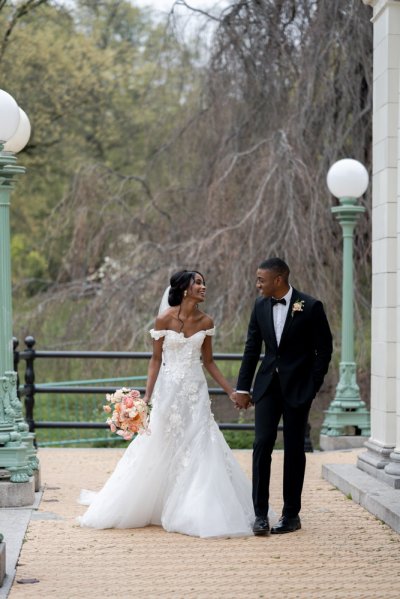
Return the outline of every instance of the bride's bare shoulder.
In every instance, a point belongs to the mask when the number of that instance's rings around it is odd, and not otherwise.
[[[173,308],[167,308],[165,311],[158,315],[155,321],[155,329],[160,330],[165,330],[169,328],[170,328],[171,318],[172,320],[174,312]]]
[[[206,329],[206,330],[214,328],[214,324],[213,320],[210,316],[205,313],[201,312],[201,320],[202,328]]]

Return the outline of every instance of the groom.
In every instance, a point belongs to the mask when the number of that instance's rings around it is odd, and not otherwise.
[[[314,298],[298,291],[289,284],[289,266],[280,258],[271,258],[261,263],[257,271],[257,286],[261,296],[256,300],[250,319],[244,353],[237,384],[237,390],[232,397],[238,407],[247,408],[251,401],[255,406],[255,437],[253,449],[253,500],[256,518],[253,528],[254,535],[278,534],[292,532],[301,528],[299,514],[301,507],[301,498],[305,469],[304,436],[311,404],[324,379],[332,355],[332,336],[322,303]],[[283,493],[284,504],[280,520],[270,531],[268,518],[271,457],[281,416],[283,420],[284,452]],[[265,355],[255,378],[252,399],[250,391],[255,371],[261,354],[263,341],[265,345]]]

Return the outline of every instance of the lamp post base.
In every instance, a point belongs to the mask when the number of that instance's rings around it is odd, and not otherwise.
[[[0,467],[5,469],[10,472],[10,481],[13,483],[27,483],[33,474],[33,470],[29,465],[27,458],[27,445],[21,443],[10,442],[0,448],[0,457],[1,463]]]
[[[14,507],[12,508],[31,506],[35,501],[34,479],[32,476],[28,481],[17,485],[15,483],[2,481],[0,483],[0,508],[7,508]]]
[[[325,412],[326,416],[321,431],[321,435],[325,435],[334,437],[343,436],[362,436],[367,440],[370,436],[370,416],[368,411],[364,405],[357,408],[352,408],[337,407],[332,404]]]
[[[35,437],[34,433],[29,432],[29,427],[23,417],[22,410],[22,404],[17,395],[17,377],[16,373],[12,371],[7,371],[4,376],[9,380],[10,390],[10,405],[14,413],[14,427],[21,436],[21,443],[25,444],[27,448],[28,471],[29,477],[39,469],[39,461],[37,457],[37,451],[35,447]]]
[[[0,377],[0,468],[5,468],[11,473],[10,482],[22,484],[28,483],[36,464],[32,456],[29,455],[29,448],[27,443],[23,442],[22,436],[29,434],[24,430],[19,430],[27,426],[15,421],[17,415],[16,411],[16,376],[10,376],[8,372],[5,377]],[[32,443],[32,439],[28,440]]]
[[[370,435],[370,416],[365,403],[360,398],[360,394],[359,387],[356,381],[356,364],[353,362],[340,362],[340,378],[337,386],[335,399],[331,403],[329,407],[325,412],[326,415],[321,430],[321,435],[325,435],[335,437],[349,435],[352,428],[354,436],[360,436],[368,438]]]

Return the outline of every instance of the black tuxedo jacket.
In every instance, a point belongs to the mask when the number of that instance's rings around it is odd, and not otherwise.
[[[237,384],[237,390],[250,391],[254,375],[262,350],[262,344],[265,343],[265,355],[258,370],[254,383],[252,402],[258,402],[268,389],[274,373],[278,374],[284,399],[290,405],[294,407],[310,403],[321,386],[330,362],[332,351],[332,337],[329,325],[321,302],[293,288],[291,299],[279,347],[277,344],[273,320],[271,298],[259,297],[256,301],[251,315],[245,347]],[[302,311],[293,311],[293,303],[304,301]]]

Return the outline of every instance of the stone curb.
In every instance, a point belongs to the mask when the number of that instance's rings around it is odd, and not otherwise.
[[[38,509],[42,495],[42,490],[35,493],[35,499],[33,504],[29,506],[13,508],[0,508],[0,530],[4,536],[4,541],[6,557],[5,570],[5,576],[3,584],[0,588],[0,599],[7,599],[15,577],[18,560],[24,540],[25,534],[29,524],[33,511]]]

